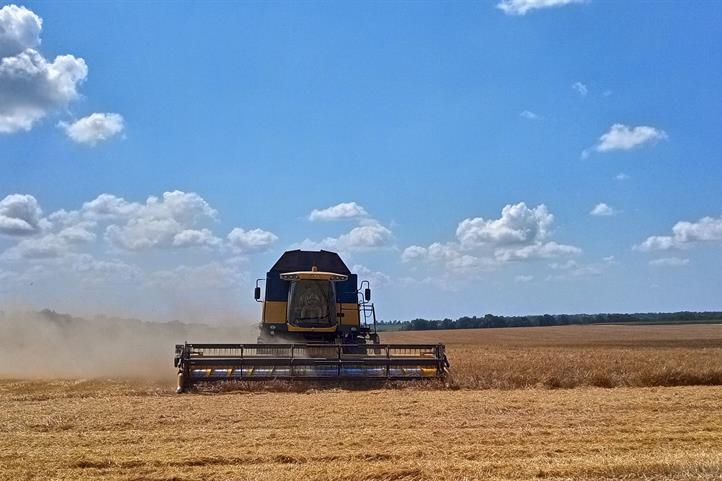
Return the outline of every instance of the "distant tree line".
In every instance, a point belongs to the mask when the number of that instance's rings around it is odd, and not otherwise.
[[[502,316],[487,314],[483,317],[471,316],[464,316],[454,320],[447,318],[438,320],[418,318],[407,321],[381,321],[377,323],[380,330],[425,330],[515,327],[530,327],[581,324],[627,323],[632,324],[667,324],[718,321],[722,322],[722,312],[695,312],[683,311],[670,313],[643,313],[623,314],[613,313],[591,314],[571,314],[512,316]]]

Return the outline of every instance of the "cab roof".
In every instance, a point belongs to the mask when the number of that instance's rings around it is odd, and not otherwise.
[[[271,268],[269,273],[276,273],[280,274],[289,273],[312,272],[314,266],[317,268],[316,274],[327,273],[348,276],[352,274],[346,265],[337,253],[323,250],[317,251],[305,251],[297,250],[286,251]]]

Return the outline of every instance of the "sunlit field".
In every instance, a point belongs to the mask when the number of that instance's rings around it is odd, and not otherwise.
[[[383,341],[445,341],[454,372],[450,386],[417,386],[409,388],[363,390],[296,388],[292,392],[206,391],[176,396],[172,384],[114,379],[0,380],[0,434],[0,479],[147,480],[367,480],[604,479],[722,479],[722,388],[719,384],[722,342],[722,326],[600,326],[403,333],[385,334]]]
[[[529,387],[568,388],[582,386],[615,387],[706,385],[722,385],[722,324],[706,325],[616,326],[611,325],[429,331],[383,333],[383,342],[445,342],[452,367],[452,385],[464,388],[499,388],[504,389]]]

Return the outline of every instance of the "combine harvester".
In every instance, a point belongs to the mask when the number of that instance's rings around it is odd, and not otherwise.
[[[261,301],[260,279],[256,281],[255,300],[263,303],[262,319],[258,344],[176,344],[175,365],[178,369],[178,393],[183,392],[199,384],[224,381],[304,380],[325,381],[365,381],[443,379],[449,366],[443,344],[381,344],[376,329],[376,316],[368,280],[358,284],[357,274],[353,274],[335,252],[294,250],[285,252],[267,274],[265,281],[265,298]]]

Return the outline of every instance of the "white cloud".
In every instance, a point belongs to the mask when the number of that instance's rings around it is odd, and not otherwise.
[[[645,241],[638,245],[634,246],[634,250],[639,250],[645,252],[657,250],[667,250],[677,246],[673,237],[669,236],[649,236]]]
[[[92,219],[99,220],[118,219],[125,218],[133,214],[142,208],[141,204],[135,203],[131,203],[120,197],[110,194],[105,193],[100,195],[95,199],[83,204],[81,211],[83,216]]]
[[[32,195],[22,194],[12,194],[5,197],[0,203],[0,234],[11,236],[25,236],[34,234],[40,231],[41,227],[41,218],[42,212],[36,199]]]
[[[88,70],[85,60],[69,55],[61,55],[50,61],[44,58],[35,48],[39,45],[42,20],[30,10],[10,4],[0,10],[0,133],[12,133],[23,130],[30,130],[34,123],[51,113],[64,107],[78,96],[78,88],[87,76]]]
[[[623,181],[631,179],[630,178],[630,176],[622,172],[621,172],[615,176],[615,180],[619,181]]]
[[[59,237],[70,243],[86,243],[94,241],[96,238],[96,234],[91,230],[96,226],[96,222],[82,221],[64,228],[58,233]]]
[[[105,141],[120,134],[124,129],[124,119],[120,114],[114,113],[94,113],[88,116],[71,123],[65,122],[60,122],[59,125],[70,139],[77,143],[94,146],[100,142]]]
[[[584,83],[577,81],[571,85],[571,88],[577,92],[581,97],[586,97],[588,93],[588,88]]]
[[[553,262],[549,264],[549,268],[556,270],[565,270],[574,268],[579,267],[577,262],[571,259],[568,260],[563,262]]]
[[[357,274],[359,278],[359,281],[368,280],[372,287],[383,287],[391,284],[391,278],[386,274],[379,271],[374,271],[363,265],[357,264],[350,268],[352,272]]]
[[[256,228],[248,231],[237,227],[230,232],[227,237],[229,243],[233,250],[238,253],[257,252],[267,250],[272,244],[278,240],[277,236],[271,232]]]
[[[648,261],[651,266],[666,267],[678,267],[685,266],[689,264],[689,259],[685,258],[671,257],[664,258],[660,258]]]
[[[553,241],[544,243],[538,242],[524,247],[502,248],[496,250],[495,255],[498,260],[505,262],[517,260],[544,259],[573,255],[577,255],[581,253],[581,249],[575,246],[560,244]]]
[[[348,253],[356,251],[368,251],[387,247],[391,244],[393,237],[391,230],[372,219],[366,220],[362,225],[355,227],[348,232],[337,237],[327,237],[319,241],[307,239],[299,243],[294,244],[293,247],[307,250],[328,249],[332,249],[342,253]]]
[[[344,248],[355,250],[362,249],[372,249],[386,246],[390,243],[392,236],[391,231],[383,225],[376,223],[371,223],[366,225],[362,225],[354,228],[349,232],[338,237],[338,244]]]
[[[404,249],[401,256],[403,262],[413,262],[418,260],[422,260],[426,257],[428,253],[428,249],[424,247],[416,245],[412,245]]]
[[[591,150],[602,153],[618,150],[630,150],[646,144],[652,144],[662,140],[666,140],[668,136],[663,130],[648,126],[640,126],[632,127],[617,123],[611,126],[610,130],[601,136],[597,144],[591,148]],[[585,158],[590,154],[590,149],[585,149],[582,153],[582,157]]]
[[[503,208],[500,219],[487,220],[480,217],[466,219],[459,223],[455,235],[462,245],[468,247],[489,244],[496,244],[500,245],[525,243],[533,241],[541,241],[547,237],[554,218],[548,211],[547,207],[542,204],[532,209],[528,208],[524,202],[512,205],[508,204]]]
[[[520,113],[521,117],[528,120],[538,120],[542,118],[537,114],[533,112],[528,110],[525,110]]]
[[[123,199],[107,194],[101,196],[83,206],[83,210],[88,212],[92,218],[115,218],[126,222],[107,226],[105,237],[118,247],[130,250],[137,250],[158,247],[174,247],[188,246],[192,236],[198,241],[199,236],[190,233],[182,234],[187,230],[196,228],[200,223],[215,219],[217,212],[198,194],[175,191],[164,193],[162,199],[154,196],[149,197],[144,204],[129,203]],[[176,235],[181,236],[176,244]]]
[[[543,204],[530,209],[522,202],[507,205],[502,209],[501,217],[497,219],[471,218],[460,221],[456,231],[456,241],[443,243],[435,242],[426,247],[415,245],[407,247],[401,254],[402,261],[406,263],[423,263],[442,266],[445,276],[462,274],[469,278],[511,262],[549,259],[572,256],[581,253],[581,249],[575,246],[562,244],[549,240],[554,217]]]
[[[201,246],[214,247],[220,244],[221,240],[217,237],[207,228],[201,229],[186,229],[174,235],[172,245],[175,247],[188,247]]]
[[[582,3],[587,0],[501,0],[496,6],[506,14],[509,15],[524,15],[531,10],[565,6],[566,5],[578,3]]]
[[[67,257],[73,271],[80,274],[81,281],[85,284],[96,285],[108,283],[116,284],[122,282],[137,281],[143,278],[143,271],[138,267],[116,259],[98,259],[88,254],[73,254]]]
[[[574,261],[568,261],[564,263],[552,263],[548,266],[558,272],[547,276],[546,281],[557,280],[567,281],[594,277],[602,275],[612,267],[618,265],[618,263],[613,256],[603,257],[601,262],[593,262],[585,265],[581,265]]]
[[[517,282],[522,283],[526,283],[530,282],[534,279],[534,275],[518,275],[513,279]]]
[[[2,254],[2,258],[6,260],[16,260],[27,259],[32,260],[60,258],[66,255],[70,249],[69,243],[62,237],[56,234],[51,233],[40,236],[24,239],[14,246],[8,249]]]
[[[722,241],[722,218],[703,217],[696,222],[681,221],[676,223],[673,227],[671,236],[650,236],[642,243],[633,247],[637,250],[643,251],[666,250],[673,248],[682,248],[691,246],[703,242],[707,242]]]
[[[326,221],[342,219],[349,219],[367,216],[368,215],[365,209],[355,202],[345,202],[323,209],[314,209],[308,217],[310,221]]]
[[[62,209],[52,213],[45,220],[34,196],[14,194],[0,201],[0,234],[33,236],[41,232],[53,235],[33,240],[18,247],[13,255],[17,257],[61,255],[72,245],[93,242],[97,237],[96,231],[104,229],[105,239],[116,247],[126,250],[138,250],[198,247],[219,248],[223,246],[223,241],[204,225],[215,221],[218,213],[198,194],[179,191],[164,192],[161,197],[149,196],[144,203],[127,201],[121,197],[105,193],[90,201],[83,203],[81,209],[69,211]],[[278,239],[274,234],[258,229],[246,231],[236,228],[228,235],[228,246],[238,251],[248,252],[262,250]]]
[[[590,215],[595,216],[615,216],[618,212],[613,208],[605,203],[599,203],[590,211]]]
[[[40,44],[40,33],[42,26],[42,19],[33,12],[24,7],[20,7],[11,4],[0,8],[0,58],[15,55],[29,48],[37,48]]]

